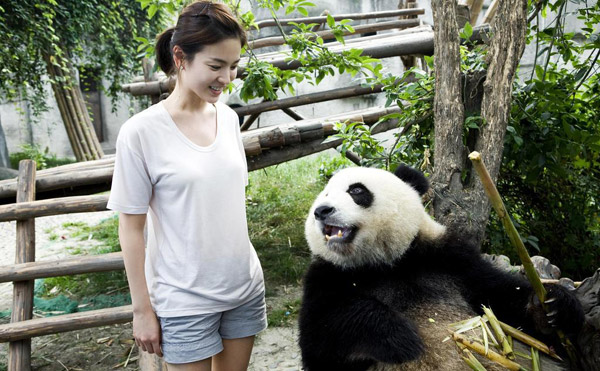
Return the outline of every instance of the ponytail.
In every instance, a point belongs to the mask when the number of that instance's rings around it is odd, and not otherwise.
[[[171,42],[172,38],[175,28],[171,27],[166,30],[157,37],[157,40],[155,50],[157,62],[162,71],[168,76],[174,73],[175,71],[172,53],[172,49]]]

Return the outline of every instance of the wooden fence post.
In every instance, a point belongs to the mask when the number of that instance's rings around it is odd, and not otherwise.
[[[35,218],[24,220],[18,220],[16,224],[17,231],[15,264],[17,264],[35,261]],[[33,304],[34,279],[27,281],[14,282],[11,322],[27,320],[32,318]],[[19,171],[16,202],[29,202],[35,200],[35,185],[36,165],[35,161],[29,160],[22,160],[19,164]],[[8,371],[27,371],[31,370],[31,339],[26,339],[9,343],[8,367]]]
[[[139,349],[139,359],[138,363],[140,371],[166,371],[167,369],[166,363],[159,357],[155,354],[151,354],[146,352]]]

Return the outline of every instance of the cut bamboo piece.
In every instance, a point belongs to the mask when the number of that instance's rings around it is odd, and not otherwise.
[[[75,257],[49,261],[43,261],[24,263],[0,267],[0,282],[5,282],[31,280],[42,278],[54,277],[88,273],[111,271],[124,269],[123,257],[121,252],[105,254]]]
[[[482,308],[486,315],[492,329],[496,335],[498,341],[502,346],[502,353],[510,359],[514,359],[514,353],[511,345],[509,344],[508,339],[501,327],[498,320],[492,311],[488,307],[483,306]]]
[[[470,349],[487,358],[511,370],[517,371],[524,370],[519,364],[510,360],[502,355],[490,350],[486,356],[485,349],[483,345],[478,342],[469,339],[465,336],[459,334],[453,333],[453,339],[458,342],[464,345]]]
[[[16,341],[41,336],[94,327],[131,322],[133,317],[132,305],[75,313],[51,317],[39,318],[19,322],[0,325],[0,342]]]
[[[533,347],[554,358],[560,361],[563,361],[555,352],[542,342],[503,322],[499,321],[500,325],[506,334],[511,336],[516,339],[531,347]]]

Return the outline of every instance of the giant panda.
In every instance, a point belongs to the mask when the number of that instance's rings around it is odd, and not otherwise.
[[[584,314],[580,304],[568,290],[556,285],[547,285],[549,316],[545,315],[528,282],[522,278],[494,268],[465,237],[457,234],[434,221],[425,210],[420,198],[430,187],[423,173],[403,165],[393,173],[377,169],[355,167],[342,170],[332,177],[311,208],[305,224],[305,233],[313,258],[304,278],[303,298],[299,318],[299,341],[304,369],[308,371],[409,370],[468,370],[452,341],[442,341],[449,336],[448,324],[470,318],[481,312],[481,305],[490,306],[498,318],[546,341],[553,340],[553,327],[558,327],[574,339],[583,324]]]

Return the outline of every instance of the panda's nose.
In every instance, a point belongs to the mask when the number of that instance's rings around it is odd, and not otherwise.
[[[327,217],[331,215],[335,210],[335,208],[328,206],[321,206],[317,208],[316,208],[314,212],[314,215],[317,220],[323,220]]]

